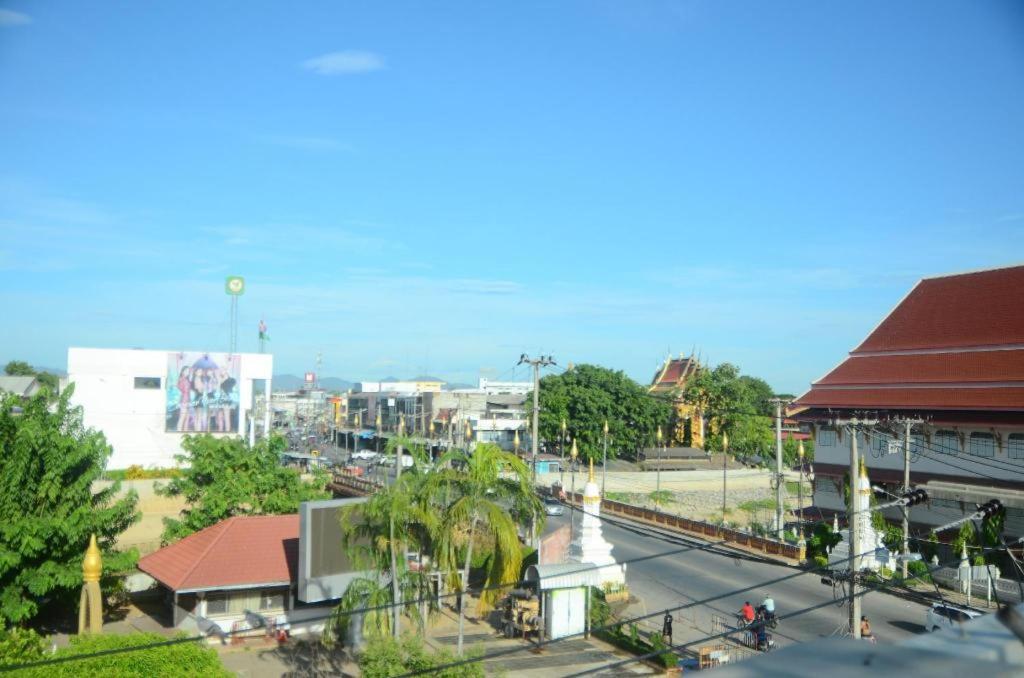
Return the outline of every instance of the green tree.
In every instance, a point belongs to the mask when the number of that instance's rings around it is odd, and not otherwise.
[[[6,375],[11,376],[36,376],[36,370],[27,362],[16,360],[12,360],[7,363],[4,369]]]
[[[798,450],[799,442],[793,438],[788,438],[783,441],[783,450],[784,464],[788,466],[795,466],[799,464],[799,457]],[[810,463],[814,461],[814,444],[813,440],[809,439],[804,441],[804,457],[805,463]]]
[[[0,624],[28,624],[47,611],[64,615],[75,609],[82,580],[81,562],[91,534],[95,534],[104,556],[104,586],[109,589],[119,575],[134,568],[138,552],[114,550],[115,538],[139,518],[134,491],[118,500],[118,483],[94,493],[93,482],[99,479],[112,450],[101,433],[83,428],[81,409],[70,405],[71,387],[61,396],[54,401],[41,394],[26,400],[10,395],[0,400]]]
[[[646,389],[621,372],[597,366],[583,364],[558,375],[548,375],[541,380],[539,397],[540,413],[540,438],[554,446],[560,440],[562,420],[566,422],[568,437],[577,441],[578,450],[583,462],[591,459],[600,462],[603,454],[603,427],[607,420],[609,428],[608,456],[615,459],[620,453],[634,458],[637,451],[653,444],[658,426],[667,427],[671,417],[671,407],[667,402],[650,396]],[[526,402],[533,402],[531,393]]]
[[[730,363],[723,363],[712,369],[702,369],[688,382],[682,393],[683,400],[697,407],[711,424],[705,444],[706,449],[721,450],[721,430],[728,431],[730,440],[730,451],[745,456],[760,456],[766,459],[774,458],[775,450],[773,427],[774,409],[768,401],[774,396],[771,388],[763,379],[741,374],[738,367]]]
[[[180,476],[174,478],[166,485],[156,487],[158,493],[164,496],[184,498],[188,505],[179,519],[164,518],[163,544],[169,543],[236,515],[286,514],[297,512],[300,502],[328,498],[326,490],[327,474],[316,473],[312,482],[305,482],[296,470],[281,466],[281,452],[287,448],[283,437],[273,435],[258,442],[252,448],[240,437],[218,437],[205,434],[185,437],[181,445],[187,454],[175,456],[178,464],[183,466]]]
[[[54,660],[80,656],[82,659],[22,670],[16,675],[28,678],[84,678],[88,677],[123,678],[146,676],[179,676],[183,675],[226,678],[235,675],[223,666],[216,650],[201,642],[194,641],[166,644],[167,638],[155,633],[131,633],[125,634],[80,635],[71,637],[69,646],[61,648],[53,655]],[[159,643],[156,647],[85,658],[89,655]]]
[[[501,594],[496,585],[518,581],[522,563],[522,556],[516,522],[525,522],[531,516],[542,516],[542,506],[531,484],[529,471],[525,463],[515,455],[504,451],[494,444],[480,443],[472,452],[453,450],[442,457],[440,465],[453,466],[433,473],[437,496],[443,494],[451,502],[444,511],[436,550],[440,569],[453,575],[461,568],[462,579],[452,576],[451,584],[461,592],[468,583],[475,539],[481,538],[491,543],[493,555],[477,610],[484,613]],[[459,608],[458,654],[462,656],[465,608],[463,603]]]
[[[37,661],[44,658],[45,643],[43,638],[32,629],[16,627],[5,629],[0,625],[0,667],[20,664]]]

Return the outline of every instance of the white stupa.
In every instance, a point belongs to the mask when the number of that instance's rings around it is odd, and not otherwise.
[[[870,506],[872,491],[863,457],[861,458],[858,477],[855,484],[854,509],[857,513],[858,531],[856,543],[851,541],[849,528],[841,531],[842,540],[833,550],[829,557],[830,564],[837,569],[846,569],[848,562],[851,544],[854,544],[855,552],[860,554],[860,568],[877,571],[883,567],[894,567],[890,552],[883,544],[882,537],[872,525]]]
[[[583,514],[581,524],[576,531],[575,536],[569,547],[568,561],[572,563],[591,564],[599,566],[599,579],[601,585],[621,586],[625,584],[625,574],[622,566],[617,563],[611,552],[613,547],[603,536],[600,516],[601,498],[600,489],[594,478],[594,467],[591,459],[588,480],[583,491]]]

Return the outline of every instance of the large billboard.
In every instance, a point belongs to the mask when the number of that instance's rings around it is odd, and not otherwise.
[[[237,433],[239,429],[240,398],[239,394],[241,358],[238,354],[191,352],[168,353],[167,399],[166,408],[166,430],[170,432],[186,432]]]
[[[356,570],[342,545],[342,531],[339,511],[345,506],[367,502],[365,497],[301,502],[299,510],[300,521],[297,598],[304,603],[312,603],[338,599],[343,595],[351,582],[358,578],[374,576],[372,572]]]

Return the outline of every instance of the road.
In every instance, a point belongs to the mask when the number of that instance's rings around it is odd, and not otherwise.
[[[731,619],[747,599],[755,606],[769,591],[776,602],[777,613],[784,616],[812,606],[826,604],[821,608],[781,621],[773,636],[778,647],[843,633],[847,626],[848,610],[833,603],[832,588],[821,584],[820,574],[803,573],[793,568],[695,550],[628,564],[626,579],[632,593],[640,601],[630,607],[627,614],[637,615],[719,596],[725,597],[674,613],[674,643],[687,642],[710,635],[712,614]],[[924,631],[925,606],[884,593],[872,592],[862,597],[862,614],[867,615],[879,643],[894,643]],[[614,519],[617,526],[603,520],[603,535],[614,546],[613,554],[619,562],[684,548],[685,544],[669,542],[649,535],[652,528]],[[548,517],[547,532],[569,523],[569,512],[563,517]],[[649,629],[660,629],[662,619],[659,615],[644,622]],[[729,592],[750,587],[747,592]],[[785,581],[763,584],[786,577]]]

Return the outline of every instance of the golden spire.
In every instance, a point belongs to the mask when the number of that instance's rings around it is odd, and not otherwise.
[[[83,569],[83,580],[86,582],[99,582],[102,572],[102,560],[101,553],[97,544],[96,536],[93,534],[86,552],[82,567]]]
[[[595,482],[594,469],[594,463],[592,457],[589,461],[589,482],[593,483]]]
[[[516,430],[514,436],[514,442],[513,440],[514,448],[517,452],[518,451],[520,446],[520,441],[519,434],[518,430]]]
[[[578,455],[578,451],[576,439],[573,439],[573,442],[571,450],[571,456],[573,460],[574,461],[575,461]]]

